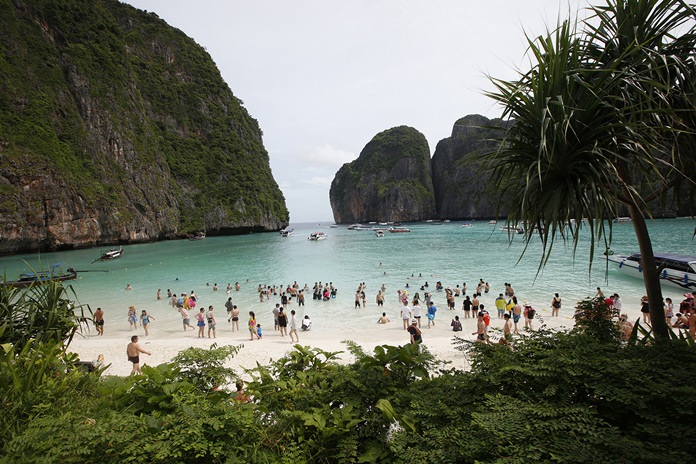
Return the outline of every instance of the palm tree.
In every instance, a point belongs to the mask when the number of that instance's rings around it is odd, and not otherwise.
[[[591,14],[581,34],[576,31],[577,24],[566,21],[545,37],[528,40],[533,67],[514,81],[492,80],[497,89],[488,95],[503,105],[504,116],[515,122],[507,130],[498,151],[489,155],[493,168],[493,185],[500,185],[508,209],[507,222],[537,225],[543,246],[540,269],[548,258],[556,238],[571,239],[577,247],[580,223],[569,220],[583,218],[589,221],[591,233],[590,263],[594,259],[596,242],[611,245],[612,219],[617,216],[619,205],[626,205],[632,219],[642,256],[643,276],[649,300],[653,329],[658,340],[668,339],[659,278],[646,222],[648,203],[687,181],[694,184],[694,156],[686,149],[693,144],[694,128],[694,51],[696,35],[694,10],[681,0],[607,0],[604,6],[590,7]],[[533,227],[526,227],[527,245],[535,233]]]

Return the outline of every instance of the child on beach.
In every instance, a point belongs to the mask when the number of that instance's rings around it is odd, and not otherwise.
[[[128,319],[130,326],[129,330],[132,330],[137,329],[137,316],[136,311],[134,306],[130,306],[128,312]]]
[[[149,329],[148,331],[150,320],[155,320],[154,316],[149,315],[146,310],[142,310],[141,317],[141,324],[145,331],[145,336],[149,336]]]
[[[249,314],[248,329],[250,333],[250,341],[253,341],[255,335],[257,339],[261,339],[257,333],[256,329],[257,325],[255,317],[255,313],[252,311],[250,311]]]
[[[262,329],[260,324],[257,324],[256,327],[257,339],[261,339],[262,337]]]

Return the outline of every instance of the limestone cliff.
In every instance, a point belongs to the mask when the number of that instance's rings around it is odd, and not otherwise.
[[[431,174],[429,147],[424,135],[411,127],[401,126],[379,133],[366,145],[356,160],[343,165],[337,173],[331,185],[330,200],[335,222],[342,223],[377,221],[417,221],[435,217],[435,205]]]
[[[441,140],[438,144],[432,159],[432,175],[438,214],[440,219],[462,219],[491,218],[496,216],[497,198],[489,198],[486,193],[489,178],[488,169],[484,162],[475,160],[477,153],[489,152],[495,149],[497,143],[493,139],[501,137],[501,133],[490,128],[492,126],[502,126],[503,122],[499,119],[490,120],[480,115],[469,115],[458,120],[454,125],[451,137]]]
[[[208,53],[180,31],[169,26],[157,16],[111,0],[0,0],[0,170],[0,253],[80,247],[110,243],[144,241],[178,237],[202,229],[210,235],[276,230],[288,224],[288,213],[283,196],[273,178],[257,121],[253,119],[227,86]]]

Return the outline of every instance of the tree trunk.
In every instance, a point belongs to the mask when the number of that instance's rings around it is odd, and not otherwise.
[[[641,259],[642,273],[649,305],[651,324],[655,340],[659,343],[669,341],[669,333],[664,310],[664,304],[662,295],[659,275],[650,238],[645,219],[640,209],[636,206],[631,204],[629,207],[629,211],[637,238],[641,255]]]

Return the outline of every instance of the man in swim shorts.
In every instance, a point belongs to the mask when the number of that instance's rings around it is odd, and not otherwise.
[[[146,354],[150,357],[151,353],[141,348],[138,344],[138,335],[131,336],[131,342],[127,346],[127,352],[128,360],[133,363],[131,375],[138,374],[142,374],[140,369],[140,365],[139,354],[141,353]]]

